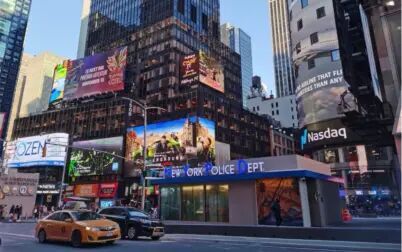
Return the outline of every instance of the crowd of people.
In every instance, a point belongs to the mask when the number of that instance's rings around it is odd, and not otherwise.
[[[354,216],[363,216],[367,215],[384,216],[401,216],[401,202],[397,199],[386,198],[374,197],[368,197],[360,196],[362,197],[353,196],[349,198],[349,203],[347,206],[350,212]]]

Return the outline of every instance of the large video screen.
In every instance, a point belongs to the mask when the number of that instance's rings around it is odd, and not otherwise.
[[[204,118],[196,117],[190,117],[181,119],[153,124],[147,126],[147,149],[146,164],[147,168],[160,168],[168,166],[176,166],[187,165],[194,167],[205,164],[207,162],[215,163],[215,123]],[[126,174],[131,175],[136,171],[143,168],[144,129],[143,125],[138,127],[132,127],[128,128],[126,138]]]
[[[127,62],[127,47],[122,47],[106,53],[97,54],[68,62],[67,73],[65,84],[64,99],[69,100],[110,92],[123,90],[124,88],[125,71]]]
[[[181,62],[181,84],[191,84],[199,80],[199,56],[196,54],[192,54],[184,57]]]
[[[68,173],[70,177],[89,176],[98,175],[117,174],[121,171],[123,159],[117,156],[122,156],[123,152],[122,148],[123,146],[123,137],[115,137],[111,138],[99,139],[76,142],[73,143],[73,147],[71,152],[70,161],[68,167]]]
[[[213,58],[208,56],[208,55],[201,51],[199,54],[199,62],[200,78],[200,82],[210,87],[223,93],[224,91],[224,77],[223,68],[221,64]]]
[[[58,64],[55,69],[54,73],[54,77],[53,84],[49,101],[50,105],[51,104],[57,101],[62,100],[64,95],[64,91],[65,81],[67,73],[67,67],[62,64]]]

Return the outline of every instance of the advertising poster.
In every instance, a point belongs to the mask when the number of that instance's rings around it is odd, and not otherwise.
[[[12,142],[9,142],[6,147],[5,160],[9,168],[14,168],[36,166],[64,166],[68,142],[68,134],[64,133],[53,133],[55,134],[50,134],[30,137],[20,138]]]
[[[49,101],[49,105],[57,101],[62,100],[64,95],[64,91],[65,81],[67,73],[67,68],[62,64],[58,64],[55,69],[54,74],[54,79],[50,97]]]
[[[73,144],[73,148],[71,152],[70,161],[68,167],[68,173],[70,177],[88,176],[99,175],[116,174],[120,172],[121,170],[123,159],[116,156],[121,156],[123,153],[122,149],[123,145],[123,137],[112,137],[114,138],[109,138],[75,142]],[[98,152],[96,150],[107,152],[108,153]]]
[[[147,130],[147,147],[146,166],[153,168],[162,168],[168,166],[175,166],[188,165],[191,167],[202,165],[206,162],[214,163],[215,159],[215,123],[206,119],[198,117],[190,117],[177,120],[164,122],[148,125]],[[126,138],[126,174],[133,176],[135,170],[143,169],[143,149],[144,143],[143,134],[144,126],[138,127],[132,127],[128,128]]]
[[[302,211],[298,183],[296,179],[292,179],[266,179],[257,181],[256,186],[258,210],[258,223],[261,225],[276,225],[276,211],[280,211],[280,215],[282,219],[282,225],[287,226],[302,226],[303,224]],[[279,199],[279,208],[274,206],[276,199]]]
[[[181,62],[181,84],[191,84],[199,80],[199,56],[196,54],[192,54],[184,57]]]
[[[110,92],[123,90],[124,88],[125,71],[127,62],[127,47],[122,47],[106,53],[97,54],[80,59],[69,61],[67,71],[65,86],[64,99],[70,100],[93,95]]]
[[[199,62],[200,82],[214,89],[223,93],[224,93],[224,74],[222,65],[217,61],[213,58],[208,56],[208,55],[201,51],[199,54]]]

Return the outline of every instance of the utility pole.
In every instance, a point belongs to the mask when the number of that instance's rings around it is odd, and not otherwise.
[[[133,99],[126,97],[122,97],[122,99],[127,100],[131,102],[133,102],[137,105],[143,110],[144,125],[143,140],[144,138],[143,158],[143,172],[141,172],[142,188],[141,211],[142,209],[144,212],[145,206],[145,202],[146,196],[145,198],[146,188],[145,190],[146,184],[146,178],[143,173],[144,172],[146,171],[146,167],[147,147],[147,114],[148,110],[157,110],[166,111],[166,109],[159,107],[151,106],[147,106],[146,101],[143,103],[137,101]]]

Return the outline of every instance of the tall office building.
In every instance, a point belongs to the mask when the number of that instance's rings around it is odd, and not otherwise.
[[[83,0],[83,4],[81,16],[81,20],[80,33],[78,45],[77,56],[77,58],[83,58],[85,54],[85,49],[87,36],[88,28],[89,16],[90,12],[91,0]]]
[[[291,12],[289,12],[288,7],[287,0],[269,0],[272,36],[273,50],[275,77],[275,81],[277,97],[287,96],[295,93],[295,85],[294,74],[292,64],[292,57],[291,42],[289,26],[290,20],[292,16]]]
[[[54,71],[56,65],[62,63],[65,59],[63,58],[48,52],[44,52],[34,56],[24,53],[22,58],[13,100],[11,112],[9,118],[9,124],[7,136],[8,141],[12,136],[14,121],[17,118],[39,113],[47,110],[49,105],[49,99],[52,88]]]
[[[253,73],[252,56],[252,50],[251,37],[241,29],[234,26],[228,23],[224,23],[226,24],[221,25],[221,41],[228,46],[233,50],[240,54],[241,58],[242,78],[242,86],[243,106],[247,107],[247,99],[250,94],[251,90]]]
[[[31,4],[31,0],[0,0],[0,61],[0,113],[6,113],[6,118],[9,114],[11,109],[13,97],[18,75],[19,67],[21,60],[24,40]],[[4,139],[7,133],[8,120],[6,120],[3,126],[4,127],[0,137]],[[0,153],[3,151],[0,147]]]

